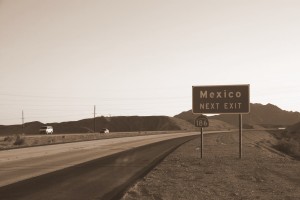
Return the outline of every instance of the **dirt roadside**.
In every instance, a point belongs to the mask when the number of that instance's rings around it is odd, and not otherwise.
[[[238,133],[226,133],[208,134],[204,136],[204,144],[203,159],[200,160],[200,138],[189,142],[180,147],[157,166],[146,176],[129,189],[122,199],[127,200],[138,199],[142,200],[149,199],[182,199],[186,200],[211,199],[276,199],[296,200],[300,199],[300,162],[289,157],[269,147],[272,144],[277,141],[270,134],[264,131],[249,131],[243,133],[243,158],[238,160]]]

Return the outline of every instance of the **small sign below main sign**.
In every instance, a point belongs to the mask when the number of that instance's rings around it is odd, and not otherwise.
[[[195,119],[195,126],[198,127],[202,127],[200,128],[207,127],[209,126],[209,122],[207,117],[203,115],[200,116]]]
[[[210,114],[235,113],[239,114],[244,113],[250,113],[250,85],[217,85],[215,86],[192,86],[193,103],[192,108],[194,114]]]

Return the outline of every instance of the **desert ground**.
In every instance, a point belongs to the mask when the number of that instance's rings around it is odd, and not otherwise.
[[[178,199],[187,200],[210,199],[277,199],[296,200],[300,199],[300,162],[295,159],[277,151],[271,147],[276,141],[272,135],[265,131],[245,131],[243,134],[243,157],[239,160],[238,141],[238,132],[209,134],[204,136],[204,141],[203,158],[200,160],[200,138],[191,141],[183,145],[167,157],[147,175],[131,187],[122,198],[124,200],[131,200],[138,199],[142,200],[155,199],[163,199],[170,200]]]

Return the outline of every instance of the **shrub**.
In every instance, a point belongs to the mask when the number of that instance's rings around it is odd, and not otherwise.
[[[275,148],[280,151],[287,154],[297,158],[300,159],[300,146],[299,142],[298,142],[292,138],[288,139],[289,140],[284,139],[280,140],[276,146],[275,144]]]
[[[25,140],[23,136],[21,135],[17,135],[15,140],[14,145],[20,145],[24,144]]]
[[[11,142],[15,140],[15,137],[13,136],[6,136],[4,139],[5,142]]]

